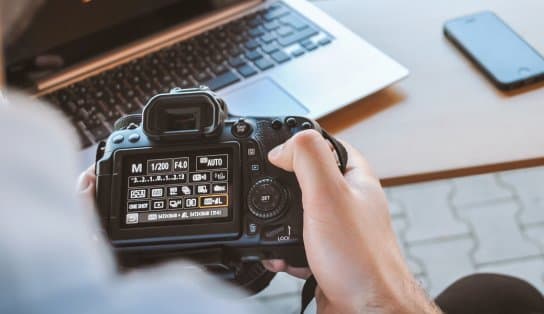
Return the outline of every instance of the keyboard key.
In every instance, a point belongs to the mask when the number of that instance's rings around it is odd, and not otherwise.
[[[246,62],[242,58],[238,57],[234,58],[232,58],[229,60],[229,64],[234,67],[238,67],[244,65]]]
[[[224,56],[220,53],[213,53],[209,58],[209,60],[213,63],[217,63],[215,64],[222,63],[224,60]]]
[[[105,112],[105,116],[106,120],[110,122],[114,122],[122,116],[122,115],[116,107],[110,109]]]
[[[239,81],[239,77],[235,75],[232,71],[229,71],[212,79],[204,83],[204,85],[208,86],[210,89],[215,91],[235,83]]]
[[[263,71],[271,68],[274,66],[273,62],[272,62],[266,58],[262,58],[256,61],[255,60],[255,65],[261,70]]]
[[[228,28],[229,31],[235,34],[239,34],[245,31],[245,27],[238,22],[240,21],[234,21],[230,23],[227,28]]]
[[[258,26],[254,28],[249,30],[248,33],[250,36],[255,38],[256,37],[263,35],[265,33],[264,29],[260,26]]]
[[[110,132],[104,125],[100,125],[96,127],[90,130],[90,131],[97,140],[101,140],[104,139],[109,136]]]
[[[267,11],[263,16],[265,20],[269,21],[273,20],[282,16],[288,15],[290,14],[289,10],[285,7],[283,6],[282,6],[275,8],[271,8],[267,10]]]
[[[76,113],[78,108],[76,104],[72,101],[68,101],[64,103],[61,103],[61,105],[66,112],[70,114],[72,114]]]
[[[261,48],[264,52],[269,54],[275,51],[279,50],[279,46],[277,44],[273,43],[269,44],[267,44],[262,46]]]
[[[309,26],[308,24],[299,18],[293,15],[289,15],[281,18],[280,21],[282,24],[289,25],[294,28],[298,30],[301,30]]]
[[[309,51],[310,51],[314,50],[318,48],[317,45],[310,40],[306,40],[302,42],[301,41],[301,45],[306,49]]]
[[[189,88],[194,86],[196,84],[194,84],[190,81],[188,79],[184,79],[180,81],[177,85],[178,87],[183,88]]]
[[[197,73],[194,77],[198,82],[201,82],[209,80],[211,77],[211,75],[209,73],[205,72],[199,72],[201,73]]]
[[[303,30],[292,34],[288,36],[279,38],[278,41],[282,46],[288,46],[300,41],[301,41],[315,35],[319,32],[313,28],[309,27]]]
[[[246,48],[251,50],[255,49],[260,46],[260,43],[256,40],[253,39],[246,42],[245,45]]]
[[[275,40],[276,38],[276,36],[272,33],[267,33],[262,36],[261,35],[261,40],[267,44]]]
[[[243,66],[239,68],[238,67],[238,72],[243,76],[247,78],[248,77],[252,76],[258,73],[256,69],[255,69],[251,66],[247,64]]]
[[[262,54],[260,53],[256,50],[251,50],[253,51],[249,51],[245,53],[246,58],[252,61],[256,60],[260,58],[262,58]]]
[[[131,99],[135,97],[136,96],[136,92],[132,89],[126,89],[124,94],[126,99]]]
[[[279,27],[276,31],[279,35],[284,37],[289,35],[293,33],[294,31],[291,27],[285,26]]]
[[[227,71],[229,69],[223,64],[218,64],[212,67],[212,71],[216,74],[221,74]]]
[[[125,101],[127,102],[121,102],[120,105],[121,108],[126,114],[131,113],[138,109],[134,102],[130,101]]]
[[[77,118],[80,120],[85,120],[89,119],[90,114],[89,113],[85,108],[81,107],[80,107],[77,112]]]
[[[233,42],[238,43],[242,43],[245,39],[242,35],[236,35],[232,37]]]
[[[275,20],[273,20],[273,21],[265,23],[264,24],[264,28],[269,31],[275,30],[276,29],[280,27],[280,24]]]
[[[327,45],[331,43],[331,40],[328,38],[324,38],[318,41],[319,46],[320,45],[323,46]]]
[[[262,18],[258,15],[257,14],[259,13],[255,13],[248,16],[249,18],[247,21],[248,25],[252,27],[255,27],[262,24],[263,23]]]
[[[275,61],[279,63],[283,63],[289,60],[290,60],[290,58],[286,53],[281,50],[280,50],[271,54],[271,56]]]
[[[240,55],[243,51],[239,46],[231,46],[226,52],[228,55],[228,57],[235,57]]]
[[[297,49],[292,52],[292,54],[294,57],[298,57],[303,55],[305,54],[305,50],[304,50],[300,48]]]

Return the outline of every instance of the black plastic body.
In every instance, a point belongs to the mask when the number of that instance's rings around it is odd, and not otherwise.
[[[501,90],[509,90],[540,81],[544,78],[544,58],[522,38],[494,13],[486,11],[450,20],[444,24],[444,35],[466,56]]]
[[[306,266],[307,262],[303,247],[302,230],[303,213],[300,189],[294,174],[277,168],[268,162],[267,155],[270,150],[288,139],[301,130],[311,128],[321,132],[319,125],[313,120],[303,117],[243,117],[243,121],[251,126],[251,131],[245,136],[240,137],[233,134],[232,126],[242,118],[230,116],[221,125],[222,131],[215,136],[173,141],[156,141],[148,137],[141,126],[136,128],[114,131],[102,147],[96,164],[97,184],[97,202],[102,223],[123,265],[132,266],[148,263],[170,257],[185,257],[205,265],[222,265],[227,266],[235,263],[280,258],[295,266]],[[163,152],[181,152],[229,146],[234,150],[233,163],[234,186],[232,203],[234,207],[231,219],[227,221],[198,223],[187,225],[151,226],[126,228],[122,226],[121,197],[122,192],[121,173],[121,159],[127,155]],[[255,182],[269,177],[284,187],[287,195],[287,205],[280,215],[269,219],[260,218],[251,213],[248,207],[248,192]],[[126,140],[133,134],[139,135],[139,140],[134,142]],[[113,139],[121,135],[125,140],[116,144]],[[255,156],[248,155],[248,148],[256,148]],[[259,165],[257,171],[253,165]],[[282,122],[279,128],[277,121]],[[291,124],[286,123],[288,118]]]

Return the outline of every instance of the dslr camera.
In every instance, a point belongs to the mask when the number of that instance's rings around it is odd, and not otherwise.
[[[313,120],[303,117],[241,117],[228,115],[226,103],[205,87],[184,90],[174,89],[169,93],[156,95],[150,99],[141,114],[125,116],[116,122],[113,133],[98,147],[96,167],[97,205],[103,226],[116,251],[121,265],[133,267],[176,257],[185,257],[216,271],[234,269],[233,278],[243,285],[262,275],[263,269],[257,261],[264,259],[285,259],[290,265],[301,266],[307,265],[302,239],[303,213],[301,194],[295,175],[277,168],[268,162],[267,153],[276,146],[283,143],[299,131],[310,129],[318,130],[335,148],[340,170],[346,165],[347,157],[345,149]]]

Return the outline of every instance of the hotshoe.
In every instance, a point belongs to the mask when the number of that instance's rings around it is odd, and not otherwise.
[[[240,277],[253,276],[239,272],[254,272],[246,265],[265,259],[284,259],[294,266],[307,266],[302,237],[303,212],[300,189],[294,174],[281,170],[268,162],[266,153],[300,131],[313,128],[325,136],[335,149],[340,171],[345,168],[347,157],[344,147],[320,128],[316,121],[303,117],[241,117],[228,115],[226,104],[206,87],[191,89],[174,89],[169,93],[156,95],[149,100],[141,115],[129,115],[118,120],[110,137],[98,146],[96,168],[97,204],[102,224],[123,266],[131,267],[175,257],[185,257],[214,269],[235,269],[234,279],[241,281]]]

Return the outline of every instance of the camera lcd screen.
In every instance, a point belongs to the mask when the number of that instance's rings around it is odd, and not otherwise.
[[[125,156],[122,169],[123,193],[122,227],[127,227],[205,223],[228,220],[232,218],[233,163],[233,152],[231,148],[214,149],[171,153],[162,153],[146,155],[133,155]]]

